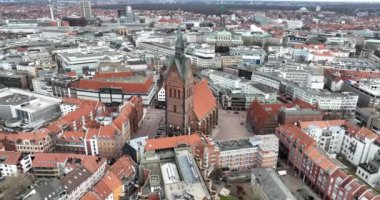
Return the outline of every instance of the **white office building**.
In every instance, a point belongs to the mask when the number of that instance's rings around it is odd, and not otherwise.
[[[318,106],[319,109],[324,110],[338,110],[355,111],[359,97],[355,94],[350,92],[334,93],[324,90],[313,90],[308,88],[294,87],[293,95],[293,99],[299,99],[311,104]]]

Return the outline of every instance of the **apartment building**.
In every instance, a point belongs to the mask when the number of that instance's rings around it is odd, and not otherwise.
[[[52,150],[53,149],[53,145],[54,143],[52,138],[50,135],[51,131],[45,128],[44,128],[34,132],[20,132],[12,134],[6,133],[4,132],[0,133],[0,143],[1,143],[5,146],[5,150],[13,151],[17,151],[22,153],[26,153],[33,154],[41,152],[47,152]]]
[[[82,167],[87,168],[85,169],[91,173],[96,173],[98,177],[98,175],[104,172],[106,164],[106,160],[95,156],[77,154],[63,153],[36,153],[32,162],[32,167],[34,175],[39,178],[48,178],[59,177],[67,173],[75,168]]]
[[[371,145],[368,154],[366,163],[362,163],[357,167],[356,174],[359,177],[371,186],[377,188],[380,184],[380,153],[379,155],[380,146],[379,144],[378,139],[373,143]]]
[[[31,156],[29,155],[23,155],[19,152],[5,151],[0,151],[0,170],[1,176],[5,177],[6,176],[16,176],[20,174],[18,173],[24,173],[28,172],[31,168],[32,167],[32,163]]]
[[[284,125],[276,128],[276,135],[280,141],[280,150],[287,158],[300,178],[318,194],[323,198],[328,199],[344,199],[351,200],[358,199],[362,200],[367,199],[376,199],[376,194],[375,193],[339,167],[340,165],[323,153],[323,151],[318,148],[314,139],[299,128],[293,125]]]
[[[376,134],[370,130],[364,127],[360,128],[353,124],[345,120],[331,120],[329,121],[322,121],[304,122],[300,122],[299,126],[310,136],[316,141],[317,147],[334,156],[334,154],[342,154],[350,162],[354,165],[357,166],[362,163],[367,162],[368,155],[370,147],[377,138]]]
[[[365,127],[378,134],[380,134],[380,113],[377,109],[368,107],[364,107],[366,108],[360,108],[356,109],[355,114],[355,119],[361,126]]]
[[[37,181],[33,184],[34,186],[23,197],[24,200],[42,199],[70,199],[77,200],[81,199],[85,200],[104,199],[113,199],[117,200],[122,198],[127,190],[130,188],[130,180],[134,180],[134,176],[136,175],[136,164],[128,157],[122,157],[116,161],[113,165],[107,165],[106,160],[93,156],[89,156],[74,154],[67,154],[49,153],[51,154],[37,155],[37,156],[33,163],[36,167],[38,173],[43,174],[45,178],[38,177]],[[50,173],[51,176],[47,176],[49,172],[53,172],[55,169],[56,173]]]
[[[16,71],[10,70],[0,70],[0,84],[6,87],[11,87],[23,89],[27,89],[29,88],[28,77],[27,75]]]
[[[331,120],[329,121],[311,121],[299,122],[299,127],[306,133],[316,141],[317,147],[323,150],[327,153],[332,157],[335,157],[335,154],[339,153],[342,147],[342,143],[346,130],[344,127],[346,124],[346,120]]]
[[[86,153],[85,144],[85,132],[81,131],[65,131],[60,138],[57,139],[55,145],[54,152],[69,153],[84,154]]]
[[[380,85],[380,80],[376,79],[368,80],[362,79],[361,81],[355,82],[356,81],[345,82],[342,88],[343,91],[346,91],[351,92],[359,96],[358,102],[358,106],[361,107],[376,107],[380,106],[380,91],[379,93]]]
[[[219,168],[223,170],[228,173],[229,172],[237,171],[241,172],[250,170],[253,168],[275,168],[277,164],[278,148],[278,138],[274,135],[258,135],[253,137],[235,140],[215,141],[215,145],[219,150]]]

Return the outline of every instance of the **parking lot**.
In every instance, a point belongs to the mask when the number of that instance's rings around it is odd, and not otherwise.
[[[252,135],[248,130],[246,127],[246,111],[235,111],[219,109],[219,117],[218,124],[212,132],[212,138],[215,140],[220,140],[235,139],[247,137],[253,136]]]

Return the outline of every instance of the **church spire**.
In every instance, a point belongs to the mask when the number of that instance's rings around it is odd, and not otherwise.
[[[175,57],[178,58],[182,57],[184,54],[184,49],[185,49],[184,45],[183,36],[180,28],[178,28],[177,33],[177,38],[175,48]]]

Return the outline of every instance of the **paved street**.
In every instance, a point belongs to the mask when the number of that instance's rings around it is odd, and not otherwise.
[[[212,134],[212,138],[215,140],[219,140],[236,139],[241,138],[253,136],[252,135],[247,129],[246,126],[246,111],[235,111],[225,110],[219,109],[219,117],[218,126],[213,130]]]
[[[283,176],[280,176],[280,178],[293,194],[294,195],[298,193],[298,190],[302,189],[306,191],[311,196],[316,200],[318,200],[320,199],[317,194],[316,194],[303,182],[301,178],[297,177],[292,169],[287,165],[286,161],[279,159],[278,163],[279,162],[281,166],[281,167],[287,171],[287,175]]]
[[[131,137],[135,138],[143,136],[148,136],[153,137],[155,136],[160,125],[160,122],[163,126],[165,122],[165,110],[153,108],[154,107],[148,107],[147,109],[146,107],[146,112],[140,129]]]
[[[214,140],[218,140],[235,139],[252,136],[252,134],[247,130],[246,125],[246,111],[228,111],[220,109],[219,112],[219,119],[218,126],[214,129],[212,133],[212,137]],[[154,107],[147,107],[146,110],[145,116],[141,125],[141,127],[136,134],[133,135],[132,138],[138,138],[136,137],[146,136],[155,137],[159,127],[164,125],[165,121],[165,110],[153,108]]]

